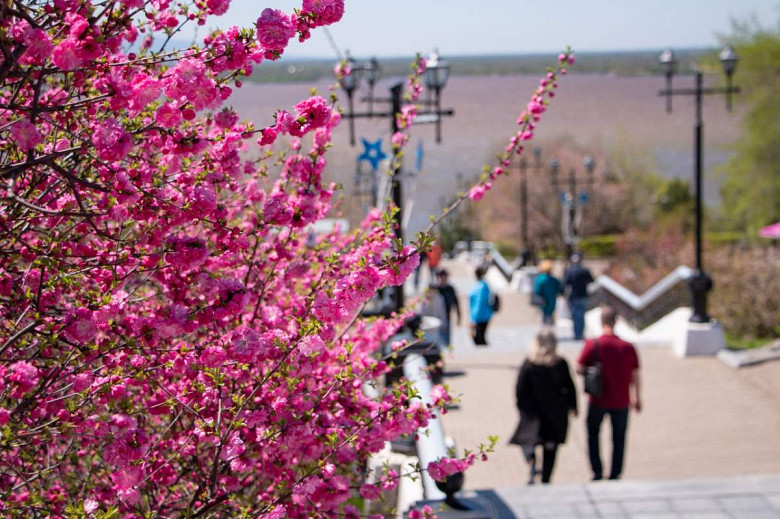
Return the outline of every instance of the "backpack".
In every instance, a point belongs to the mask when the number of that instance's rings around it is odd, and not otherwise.
[[[498,295],[494,292],[491,292],[490,297],[489,305],[493,312],[498,312],[500,309],[500,299]]]

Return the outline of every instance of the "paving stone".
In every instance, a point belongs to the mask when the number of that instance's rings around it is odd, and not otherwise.
[[[611,502],[596,502],[595,506],[599,514],[603,516],[612,515],[624,517],[626,516],[625,512],[619,503]]]
[[[533,518],[542,517],[576,517],[577,513],[576,509],[573,505],[563,504],[558,505],[552,504],[548,504],[544,505],[537,505],[525,506],[524,509],[528,516]]]
[[[771,494],[766,496],[766,498],[772,507],[777,510],[780,510],[780,493],[776,494]]]
[[[671,508],[675,511],[712,511],[721,510],[718,504],[713,498],[705,497],[700,498],[679,498],[671,500]]]
[[[727,511],[733,513],[746,510],[769,511],[771,510],[768,502],[763,496],[740,496],[738,497],[718,497],[717,501],[720,506]]]
[[[648,513],[657,513],[670,512],[671,510],[669,502],[664,500],[654,499],[650,499],[646,500],[639,500],[621,501],[621,505],[625,510],[627,512],[631,514]]]
[[[682,519],[731,519],[733,518],[726,513],[722,512],[710,511],[712,512],[683,512],[678,515]]]
[[[581,516],[593,515],[597,515],[597,511],[594,505],[588,502],[589,503],[577,503],[574,505],[576,509],[578,514]]]
[[[776,511],[763,511],[747,510],[743,510],[743,511],[732,513],[732,517],[740,519],[776,519],[780,518],[780,512]]]
[[[658,513],[643,513],[630,513],[629,516],[632,519],[678,519],[678,515],[672,512]]]

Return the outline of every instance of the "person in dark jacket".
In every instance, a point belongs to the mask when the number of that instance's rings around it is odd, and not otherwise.
[[[588,296],[587,287],[594,280],[589,270],[581,264],[581,257],[578,253],[571,256],[571,266],[565,271],[563,282],[564,288],[568,290],[568,302],[573,324],[574,340],[583,340],[585,324],[585,313],[587,309]]]
[[[553,330],[546,326],[538,334],[527,357],[520,368],[516,386],[516,404],[520,414],[520,421],[510,443],[521,446],[525,457],[530,467],[528,484],[534,484],[536,475],[541,472],[541,483],[549,483],[553,471],[558,445],[565,442],[568,429],[568,415],[571,410],[576,417],[577,411],[577,399],[574,384],[570,374],[568,363],[556,353],[557,341]],[[539,444],[543,449],[542,470],[537,470],[535,450]]]
[[[438,281],[436,288],[444,299],[445,307],[445,319],[440,330],[441,337],[445,346],[450,346],[451,340],[451,315],[453,308],[457,317],[457,325],[460,326],[461,322],[461,313],[458,298],[455,289],[449,282],[449,274],[447,270],[443,269],[438,269],[437,274]]]

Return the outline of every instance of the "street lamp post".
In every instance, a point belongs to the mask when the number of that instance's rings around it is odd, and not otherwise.
[[[703,75],[701,71],[697,71],[695,75],[695,89],[672,89],[672,77],[676,70],[677,62],[674,52],[670,49],[664,50],[659,58],[659,62],[664,66],[666,77],[666,89],[659,91],[659,95],[666,97],[666,104],[667,114],[672,112],[672,95],[695,95],[694,170],[695,188],[695,250],[696,272],[689,280],[689,285],[692,295],[693,313],[689,321],[699,323],[707,323],[711,321],[707,313],[707,294],[713,287],[713,282],[710,276],[704,271],[702,255],[702,169],[703,143],[702,96],[708,94],[726,94],[727,109],[731,111],[731,95],[740,91],[739,87],[732,86],[732,77],[737,65],[738,57],[731,45],[727,45],[721,52],[719,56],[727,82],[726,87],[703,87]]]
[[[523,248],[521,254],[523,261],[523,266],[527,266],[530,263],[534,263],[534,254],[533,247],[530,242],[528,227],[528,181],[527,170],[530,168],[536,170],[542,169],[541,156],[541,149],[535,145],[532,151],[534,158],[534,162],[532,166],[529,165],[525,157],[521,156],[519,163],[519,168],[521,172],[520,193],[521,221],[521,236]]]
[[[551,159],[550,166],[553,186],[568,186],[568,192],[560,192],[563,212],[562,233],[563,240],[566,247],[567,257],[571,257],[579,240],[579,229],[581,218],[582,207],[587,201],[587,192],[583,191],[577,195],[577,185],[591,185],[595,183],[594,173],[595,161],[592,156],[588,155],[582,160],[587,174],[586,177],[577,177],[575,168],[570,168],[568,179],[559,179],[560,161],[555,158]]]
[[[360,118],[386,117],[390,119],[390,128],[393,135],[400,130],[397,116],[401,113],[404,81],[398,81],[390,86],[390,98],[374,98],[373,90],[381,75],[381,66],[374,57],[366,64],[360,64],[347,53],[345,63],[347,71],[339,79],[340,85],[347,95],[349,111],[342,116],[349,119],[350,144],[354,146],[355,142],[354,120]],[[438,53],[434,52],[428,59],[425,74],[425,82],[427,87],[435,93],[434,101],[422,102],[418,101],[418,104],[433,106],[433,110],[429,109],[418,111],[418,122],[426,116],[431,117],[436,124],[436,143],[441,142],[441,117],[454,115],[453,109],[441,110],[440,105],[441,92],[446,85],[449,75],[450,65],[444,60],[440,59]],[[400,179],[401,173],[401,164],[400,149],[394,146],[391,169],[392,188],[392,200],[397,209],[395,217],[395,237],[403,243],[404,238],[402,225],[403,215],[403,193]],[[361,100],[368,102],[369,107],[367,112],[354,112],[353,95],[359,86],[361,77],[365,77],[369,87],[369,95]],[[404,295],[402,285],[395,290],[394,306],[397,311],[404,307]],[[388,103],[391,108],[386,111],[374,111],[374,102]]]

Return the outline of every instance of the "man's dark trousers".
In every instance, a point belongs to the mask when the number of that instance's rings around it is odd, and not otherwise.
[[[629,408],[611,409],[603,408],[590,404],[587,417],[587,424],[589,455],[594,480],[602,479],[603,469],[600,454],[599,437],[600,427],[605,415],[609,414],[612,427],[613,448],[610,479],[617,479],[621,476],[625,447],[625,441],[629,412]]]

